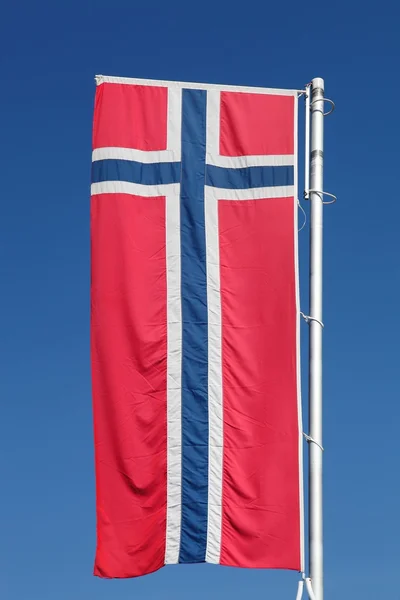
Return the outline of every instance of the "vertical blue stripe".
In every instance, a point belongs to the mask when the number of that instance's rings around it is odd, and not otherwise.
[[[204,562],[206,553],[208,500],[208,342],[205,225],[204,199],[206,140],[206,92],[201,90],[182,90],[182,169],[180,202],[181,218],[181,284],[182,306],[182,506],[181,539],[179,563]]]

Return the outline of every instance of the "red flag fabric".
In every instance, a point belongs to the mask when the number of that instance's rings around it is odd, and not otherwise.
[[[297,257],[297,94],[291,91],[239,88],[101,77],[98,81],[94,118],[91,217],[92,261],[91,332],[97,497],[97,543],[95,574],[101,577],[131,577],[153,572],[165,564],[206,562],[243,567],[303,570],[302,443],[299,356],[299,317]]]

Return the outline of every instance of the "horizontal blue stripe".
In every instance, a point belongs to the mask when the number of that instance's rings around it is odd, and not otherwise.
[[[157,185],[179,183],[181,178],[181,163],[177,162],[163,163],[142,163],[134,161],[115,159],[107,159],[92,162],[92,183],[107,181],[124,181],[146,185]],[[242,168],[224,168],[211,165],[206,166],[206,184],[213,187],[231,189],[246,189],[264,187],[289,186],[294,184],[294,166],[262,166]]]
[[[206,140],[206,92],[201,90],[186,90],[182,91],[182,175],[180,201],[181,227],[181,290],[182,312],[182,499],[180,563],[205,562],[207,538],[208,492],[208,326],[204,197]]]
[[[158,185],[176,183],[180,183],[180,177],[181,165],[179,162],[165,163],[142,163],[128,160],[110,159],[106,159],[92,162],[92,183],[96,183],[106,181],[123,181],[145,185]]]
[[[243,168],[226,168],[209,165],[207,165],[206,184],[213,187],[231,189],[244,189],[264,187],[289,186],[294,184],[294,166],[258,166]]]

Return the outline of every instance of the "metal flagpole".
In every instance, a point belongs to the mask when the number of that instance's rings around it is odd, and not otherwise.
[[[323,149],[324,127],[324,79],[314,78],[311,84],[311,133],[310,190],[310,311],[309,323],[310,331],[309,356],[309,542],[309,572],[316,600],[323,600],[323,505],[322,482],[322,334],[322,286],[323,264],[323,193]]]

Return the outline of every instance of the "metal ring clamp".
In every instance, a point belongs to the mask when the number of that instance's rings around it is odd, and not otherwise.
[[[331,198],[333,199],[329,201],[323,201],[322,197],[321,200],[324,205],[334,204],[337,201],[337,197],[333,194],[320,190],[313,189],[305,190],[305,194],[308,193],[308,195],[305,195],[305,199],[309,199],[309,194],[314,193],[318,194],[322,196],[327,196]]]
[[[335,109],[335,104],[331,99],[327,98],[316,98],[318,99],[314,99],[310,104],[311,109],[312,107],[312,106],[318,102],[327,102],[330,104],[331,108],[326,112],[321,111],[323,110],[319,111],[322,112],[323,116],[327,116],[331,114],[332,114]]]

